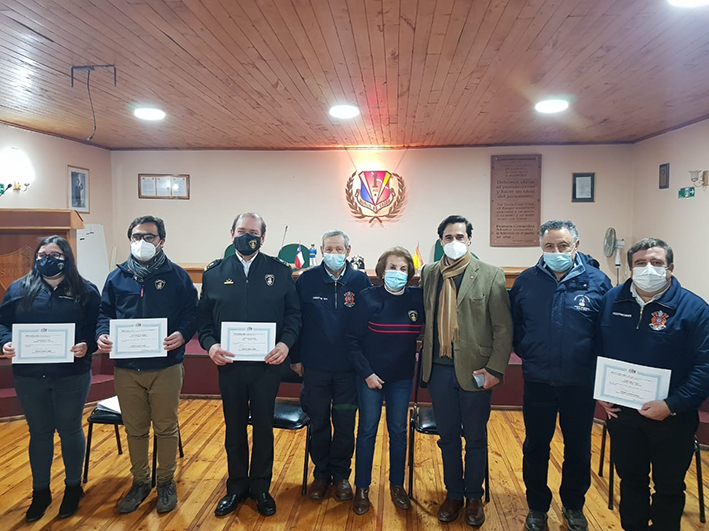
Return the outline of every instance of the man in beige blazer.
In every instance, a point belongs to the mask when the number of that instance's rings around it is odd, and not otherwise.
[[[438,226],[438,235],[445,254],[441,260],[423,268],[421,276],[426,314],[426,323],[422,364],[422,380],[428,384],[440,438],[438,444],[441,449],[447,497],[437,513],[441,522],[451,522],[457,519],[465,499],[465,520],[469,525],[480,526],[485,520],[482,499],[487,450],[486,426],[490,413],[492,388],[501,382],[511,354],[513,328],[503,269],[478,261],[469,252],[472,236],[472,224],[463,216],[449,216]],[[466,440],[465,473],[463,469],[461,427]]]

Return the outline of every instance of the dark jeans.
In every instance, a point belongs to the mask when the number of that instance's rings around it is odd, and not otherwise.
[[[592,387],[554,386],[548,384],[524,381],[523,411],[526,434],[523,449],[523,476],[527,491],[527,502],[530,510],[545,512],[549,510],[553,494],[547,485],[547,478],[550,453],[550,444],[554,434],[558,415],[564,443],[564,456],[560,494],[563,506],[569,509],[582,509],[585,501],[585,495],[590,485],[591,457],[591,434],[593,423],[595,404]]]
[[[444,479],[449,499],[481,499],[484,493],[483,486],[487,456],[487,439],[486,426],[490,415],[491,399],[491,391],[466,391],[459,387],[454,367],[434,363],[428,385],[437,426],[440,437],[438,443],[441,450],[444,469]],[[466,441],[465,452],[465,472],[463,469],[461,429]]]
[[[607,424],[611,439],[611,449],[617,473],[621,480],[620,487],[621,498],[620,505],[621,524],[625,531],[648,531],[648,520],[653,521],[653,529],[664,531],[680,531],[680,524],[685,502],[685,488],[684,479],[692,459],[694,448],[694,437],[699,421],[697,411],[685,412],[658,422],[645,418],[634,409],[622,408],[616,419],[608,419]],[[650,504],[649,476],[651,469],[654,486],[654,493]]]
[[[253,495],[268,492],[271,483],[274,454],[273,420],[275,401],[280,383],[280,366],[249,362],[234,362],[234,366],[219,372],[219,385],[222,398],[226,429],[225,447],[228,459],[228,467],[227,494],[239,494],[250,491]],[[251,465],[249,469],[249,451],[247,429],[249,414],[251,414],[253,430],[252,437]]]
[[[387,429],[389,437],[389,455],[390,467],[389,480],[392,485],[403,486],[405,469],[407,442],[407,426],[409,402],[413,383],[412,380],[402,380],[385,383],[382,389],[369,389],[365,381],[360,378],[357,384],[357,388],[359,396],[360,410],[357,437],[357,449],[355,471],[355,485],[359,488],[368,488],[371,483],[371,474],[377,433],[383,401],[386,401],[386,413]]]
[[[91,372],[82,374],[58,378],[14,376],[14,384],[19,402],[25,415],[30,431],[29,454],[34,490],[49,489],[54,448],[54,432],[58,432],[61,443],[62,456],[65,468],[65,486],[80,486],[82,467],[85,449],[85,440],[82,425],[82,414],[91,383]]]
[[[334,480],[348,479],[351,471],[351,462],[354,449],[354,430],[357,407],[356,374],[352,371],[333,373],[320,371],[307,367],[304,372],[304,379],[300,398],[302,407],[311,419],[312,435],[310,454],[315,466],[314,475],[315,479]]]

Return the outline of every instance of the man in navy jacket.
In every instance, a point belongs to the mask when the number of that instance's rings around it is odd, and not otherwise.
[[[163,219],[151,216],[135,218],[128,230],[128,237],[131,242],[131,254],[127,260],[110,273],[104,285],[96,334],[100,352],[107,353],[112,350],[113,342],[109,336],[110,319],[168,318],[168,334],[163,343],[167,357],[115,359],[114,382],[128,439],[133,485],[126,495],[119,500],[117,507],[120,513],[134,512],[151,491],[148,455],[150,426],[152,422],[157,441],[158,464],[156,473],[158,494],[157,509],[161,513],[173,510],[177,502],[176,487],[173,478],[176,467],[176,456],[178,445],[178,404],[184,376],[183,361],[186,343],[194,336],[197,328],[197,291],[185,270],[169,260],[163,251],[166,235]]]
[[[302,273],[296,283],[302,313],[303,325],[300,338],[291,353],[291,368],[304,377],[301,399],[302,408],[310,415],[313,430],[310,454],[315,465],[314,478],[308,493],[311,499],[319,500],[324,498],[330,481],[335,483],[335,497],[341,501],[352,499],[353,494],[349,479],[354,448],[354,429],[357,404],[356,375],[347,355],[345,340],[345,327],[359,301],[359,293],[372,284],[364,272],[353,269],[346,259],[351,250],[349,238],[343,231],[334,230],[323,234],[321,250],[323,257],[323,263]]]
[[[599,401],[606,410],[615,466],[621,481],[620,517],[623,529],[627,531],[647,531],[649,519],[653,522],[652,530],[679,531],[685,500],[684,478],[692,459],[695,433],[698,426],[698,409],[709,394],[709,307],[704,300],[682,287],[674,276],[673,250],[663,240],[646,238],[633,245],[628,251],[628,263],[632,268],[631,279],[607,293],[603,301],[600,323],[602,342],[598,351],[601,356],[643,366],[672,370],[667,399],[647,402],[638,410]],[[650,502],[649,482],[651,468],[655,491]]]
[[[546,530],[547,513],[553,496],[547,484],[550,443],[554,434],[558,414],[564,441],[564,458],[560,494],[569,531],[587,530],[588,526],[583,510],[586,492],[590,485],[591,435],[595,405],[593,394],[595,358],[596,325],[603,296],[611,287],[609,278],[598,269],[598,262],[578,251],[579,242],[577,229],[571,221],[553,221],[545,222],[540,228],[540,243],[544,254],[534,267],[526,270],[519,275],[510,293],[514,328],[514,349],[522,360],[524,383],[523,411],[526,431],[524,446],[523,471],[529,510],[525,525],[528,531]]]

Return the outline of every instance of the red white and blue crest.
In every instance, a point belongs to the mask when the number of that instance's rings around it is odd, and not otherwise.
[[[666,323],[668,319],[669,315],[663,311],[659,310],[660,311],[653,312],[651,318],[649,325],[651,329],[656,330],[662,330],[666,328]]]
[[[350,308],[354,306],[355,304],[355,296],[353,292],[349,291],[344,294],[344,302],[345,306]]]
[[[353,173],[348,180],[345,189],[348,205],[353,215],[359,219],[368,219],[371,221],[395,218],[402,211],[406,196],[406,189],[403,179],[397,174],[384,170],[367,170]]]

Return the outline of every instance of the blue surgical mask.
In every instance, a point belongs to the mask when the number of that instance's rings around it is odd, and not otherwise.
[[[323,260],[325,264],[331,271],[336,272],[340,270],[345,264],[346,255],[344,254],[325,253],[323,256]]]
[[[567,271],[571,268],[573,264],[572,253],[556,253],[544,252],[544,262],[554,273],[561,273]]]
[[[408,281],[408,273],[396,270],[386,270],[384,274],[384,281],[386,285],[390,290],[395,292],[400,290],[405,287]]]

